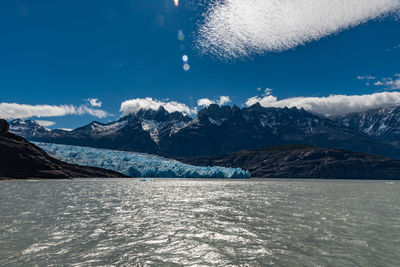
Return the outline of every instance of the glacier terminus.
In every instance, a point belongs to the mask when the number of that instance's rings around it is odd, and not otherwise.
[[[54,144],[48,143],[34,142],[34,144],[42,148],[45,152],[54,157],[67,162],[75,164],[102,168],[116,171],[131,177],[162,178],[250,178],[250,172],[239,168],[227,168],[215,166],[205,167],[195,166],[182,163],[176,160],[164,158],[159,156],[141,153],[122,151],[67,145]]]

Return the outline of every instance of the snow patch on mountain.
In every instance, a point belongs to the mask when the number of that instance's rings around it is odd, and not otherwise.
[[[91,128],[95,134],[99,135],[100,136],[109,135],[114,133],[118,131],[127,125],[128,121],[120,121],[109,124],[102,124],[95,122],[94,121],[91,125]]]
[[[215,120],[211,118],[208,118],[211,124],[218,126],[221,126],[224,120],[223,119],[219,120]]]
[[[14,119],[9,123],[10,125],[10,132],[11,132],[20,136],[42,136],[46,135],[52,131],[46,127],[42,126],[38,123],[36,121],[32,120]]]
[[[170,136],[178,131],[182,128],[187,124],[187,122],[174,120],[173,121],[161,122],[154,120],[141,119],[141,125],[143,129],[144,130],[148,132],[153,140],[157,143],[159,143],[161,134],[164,133],[168,136]]]

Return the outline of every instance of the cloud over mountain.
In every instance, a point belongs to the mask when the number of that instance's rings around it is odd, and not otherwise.
[[[265,107],[293,107],[302,108],[313,113],[326,115],[327,116],[337,116],[357,112],[362,112],[367,110],[400,105],[400,92],[382,92],[380,93],[362,95],[331,95],[327,97],[297,97],[278,100],[274,95],[267,95],[263,97],[259,97],[257,96],[250,98],[246,101],[246,105],[249,106],[258,103]]]
[[[204,20],[198,31],[197,45],[203,53],[211,53],[223,58],[245,57],[254,54],[262,54],[266,52],[286,50],[344,30],[391,12],[398,11],[400,4],[399,0],[312,0],[255,0],[251,1],[235,0],[216,0],[204,15]]]
[[[40,120],[34,120],[41,126],[47,127],[52,126],[56,124],[54,121]]]
[[[187,115],[190,115],[196,113],[196,109],[191,109],[185,104],[174,101],[165,101],[154,99],[150,97],[144,98],[138,98],[125,101],[121,103],[120,111],[121,111],[123,116],[132,113],[137,113],[140,109],[147,110],[158,110],[162,106],[166,110],[171,113],[176,111],[181,112]]]
[[[200,107],[204,106],[208,106],[214,103],[213,101],[207,98],[202,98],[197,101],[197,105]]]
[[[203,107],[208,106],[212,104],[217,104],[221,106],[231,102],[231,100],[229,96],[220,96],[218,100],[211,100],[207,98],[202,98],[197,101],[197,104],[199,107]]]
[[[108,117],[108,113],[104,110],[91,108],[85,105],[76,106],[72,105],[33,105],[13,103],[0,103],[0,118],[9,119],[21,118],[38,117],[56,117],[70,115],[84,115],[86,114],[100,118]]]

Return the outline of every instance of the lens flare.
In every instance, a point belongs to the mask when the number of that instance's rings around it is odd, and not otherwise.
[[[185,71],[189,71],[190,67],[190,65],[186,63],[183,65],[184,72]]]
[[[183,32],[184,31],[180,30],[179,29],[177,37],[179,41],[183,41],[185,37]]]
[[[187,55],[183,55],[182,58],[183,62],[186,62],[184,63],[188,62],[188,56]]]
[[[177,6],[179,5],[179,0],[174,0],[174,5]]]

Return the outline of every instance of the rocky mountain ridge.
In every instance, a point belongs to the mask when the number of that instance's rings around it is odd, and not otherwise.
[[[246,149],[257,149],[286,144],[305,144],[330,148],[338,148],[353,151],[400,158],[400,147],[393,143],[386,142],[376,136],[370,135],[366,131],[362,131],[344,118],[330,119],[313,114],[302,109],[292,108],[266,108],[258,104],[245,108],[225,106],[220,106],[213,104],[199,111],[196,117],[190,118],[178,112],[170,113],[161,107],[158,111],[144,110],[122,117],[117,121],[106,124],[94,122],[69,132],[56,130],[52,131],[30,131],[28,127],[24,133],[19,127],[17,132],[26,138],[36,141],[104,148],[149,153],[172,157],[187,156],[185,157],[227,154]],[[11,122],[11,132],[16,128]]]
[[[394,106],[396,107],[391,107],[376,109],[358,113],[353,113],[340,117],[334,119],[340,124],[379,139],[387,143],[395,145],[400,145],[400,106]]]

